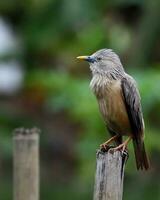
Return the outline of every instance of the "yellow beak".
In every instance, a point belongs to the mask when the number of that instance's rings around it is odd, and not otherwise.
[[[88,56],[78,56],[77,59],[82,60],[87,60],[88,58]]]

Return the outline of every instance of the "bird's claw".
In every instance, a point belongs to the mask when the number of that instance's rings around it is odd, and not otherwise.
[[[109,150],[113,153],[117,151],[121,151],[122,155],[127,155],[128,153],[127,148],[125,144],[121,144],[119,145],[120,146],[114,147],[111,149]]]
[[[122,155],[123,157],[127,157],[128,159],[129,155],[127,147],[123,152],[122,150]]]
[[[100,145],[100,149],[102,152],[106,152],[108,150],[108,146],[104,144],[102,144]]]
[[[108,152],[109,148],[110,149],[115,147],[104,144],[101,144],[100,146],[100,150],[103,152]]]

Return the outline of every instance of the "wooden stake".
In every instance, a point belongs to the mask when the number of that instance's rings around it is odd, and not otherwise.
[[[39,200],[39,132],[40,132],[37,128],[29,129],[19,128],[21,129],[17,129],[14,131],[13,140],[13,164],[14,170],[13,174],[14,178],[14,189],[13,194],[14,200]]]
[[[99,151],[97,153],[97,162],[95,179],[94,196],[93,200],[122,200],[123,190],[123,183],[124,173],[125,163],[128,156],[126,155],[128,154],[123,154],[119,151],[113,152],[111,148],[109,151],[104,153],[105,152]]]

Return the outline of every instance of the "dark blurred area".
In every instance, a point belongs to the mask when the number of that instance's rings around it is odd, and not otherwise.
[[[101,48],[112,48],[120,57],[125,69],[137,80],[141,94],[146,128],[146,145],[151,159],[152,169],[148,172],[137,172],[131,144],[129,148],[130,156],[126,168],[124,195],[124,200],[160,199],[160,185],[159,181],[160,175],[160,136],[159,132],[160,126],[160,20],[160,1],[126,0],[69,0],[33,0],[27,1],[13,0],[1,0],[0,5],[0,128],[0,196],[5,200],[12,199],[12,130],[18,127],[38,127],[42,130],[40,151],[41,155],[41,199],[56,200],[68,199],[85,200],[92,199],[95,167],[95,153],[100,144],[109,137],[99,112],[96,100],[89,88],[89,83],[91,76],[87,63],[80,63],[76,60],[76,56],[90,54]]]

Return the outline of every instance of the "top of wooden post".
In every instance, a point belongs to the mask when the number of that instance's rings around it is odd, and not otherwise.
[[[13,136],[15,137],[19,137],[32,136],[39,135],[41,131],[39,131],[41,130],[35,127],[30,129],[26,128],[28,129],[26,129],[22,127],[23,128],[18,128],[13,131]]]
[[[37,133],[35,134],[39,133],[38,134],[40,133],[40,129],[36,128],[36,127],[29,129],[28,128],[26,129],[23,127],[19,128],[18,128],[14,130],[13,134],[15,135],[24,134],[22,135],[34,134]]]

